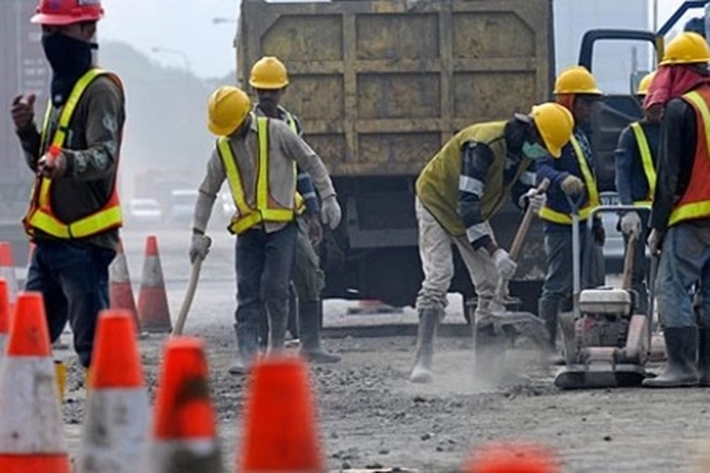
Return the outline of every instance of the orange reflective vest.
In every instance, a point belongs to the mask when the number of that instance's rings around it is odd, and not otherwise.
[[[707,142],[710,138],[710,87],[704,87],[686,94],[682,97],[695,109],[697,125],[697,141],[690,181],[684,194],[674,207],[671,213],[668,225],[671,226],[684,221],[710,218],[710,146]]]
[[[600,205],[599,195],[593,173],[588,165],[587,160],[577,139],[572,135],[570,142],[578,159],[578,163],[581,171],[588,196],[586,205],[579,210],[580,221],[585,221],[589,216],[592,209]],[[571,215],[557,211],[545,205],[540,211],[540,218],[554,223],[572,225],[572,220]]]
[[[648,205],[652,203],[653,198],[655,191],[657,177],[654,166],[651,150],[646,136],[639,122],[631,123],[631,130],[633,131],[637,144],[642,162],[645,176],[647,180],[649,191],[646,200],[634,202],[634,205]]]
[[[231,193],[238,213],[228,227],[231,233],[239,235],[261,223],[270,222],[291,222],[297,214],[304,210],[304,202],[300,195],[296,193],[292,207],[288,208],[277,203],[271,196],[269,190],[269,137],[268,133],[269,119],[265,117],[258,117],[251,116],[257,122],[257,140],[258,144],[257,157],[258,162],[257,167],[255,205],[251,207],[247,201],[242,179],[232,148],[227,137],[220,137],[217,142],[217,150],[224,166]],[[296,166],[294,162],[294,183],[296,178]]]
[[[122,226],[122,216],[115,178],[112,184],[112,190],[110,198],[100,209],[89,215],[73,222],[64,222],[55,216],[52,210],[51,198],[52,180],[45,177],[38,176],[35,181],[29,210],[23,221],[27,233],[32,237],[37,230],[60,239],[86,238]],[[121,81],[115,74],[99,69],[91,69],[77,81],[66,103],[60,112],[56,130],[51,140],[49,139],[52,104],[48,104],[42,130],[41,150],[49,149],[50,146],[63,147],[65,143],[70,124],[77,106],[84,93],[92,82],[97,78],[104,75],[111,78],[122,89]]]

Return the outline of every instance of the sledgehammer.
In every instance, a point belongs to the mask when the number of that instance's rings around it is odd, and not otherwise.
[[[202,264],[205,259],[198,257],[192,265],[192,269],[187,291],[186,292],[177,320],[172,332],[171,336],[178,336],[182,335],[187,316],[193,300],[198,282]],[[211,244],[211,240],[209,240],[208,248]]]

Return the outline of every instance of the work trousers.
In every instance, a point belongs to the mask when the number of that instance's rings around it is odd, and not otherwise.
[[[571,310],[573,286],[573,267],[572,232],[570,227],[569,231],[551,231],[546,233],[544,238],[546,255],[546,276],[543,284],[541,301],[554,301],[558,304],[564,304],[560,310],[567,311]],[[592,235],[586,224],[582,223],[580,227],[581,272],[580,286],[582,290],[591,286],[590,280],[592,271],[593,241]]]
[[[238,333],[245,333],[245,338],[256,337],[264,315],[264,306],[270,317],[282,318],[288,316],[289,286],[294,260],[294,255],[296,244],[297,226],[293,221],[280,230],[268,233],[258,227],[239,235],[236,241],[237,307],[235,315]]]
[[[657,287],[660,320],[664,327],[686,327],[698,325],[702,328],[710,328],[710,219],[694,223],[680,223],[669,228],[664,239],[660,260]],[[695,297],[696,306],[693,312],[693,285],[697,285]]]
[[[109,307],[109,266],[116,254],[114,250],[76,242],[39,240],[33,253],[24,290],[41,292],[43,297],[49,332],[52,343],[59,338],[68,321],[73,333],[74,347],[82,366],[88,368],[91,363],[96,325],[99,312]]]
[[[299,217],[297,220],[298,229],[295,256],[295,266],[293,276],[294,285],[298,296],[299,304],[319,301],[325,284],[325,277],[323,272],[320,267],[319,258],[309,238],[308,227],[308,222],[306,217]]]
[[[479,300],[478,307],[485,307],[495,296],[499,275],[492,258],[486,249],[482,248],[475,251],[465,235],[456,237],[447,232],[417,198],[415,206],[419,232],[419,248],[424,278],[416,303],[418,310],[427,309],[434,309],[443,311],[447,304],[447,294],[454,275],[452,244],[456,246],[468,270]]]

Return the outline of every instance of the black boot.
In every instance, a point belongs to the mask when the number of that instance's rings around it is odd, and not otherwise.
[[[549,335],[548,344],[548,361],[550,364],[559,365],[564,364],[564,359],[559,353],[556,348],[556,344],[558,329],[558,320],[560,304],[560,301],[553,299],[540,299],[538,302],[538,316],[544,321],[546,329]]]
[[[658,377],[645,379],[642,383],[644,387],[658,388],[689,387],[698,386],[698,373],[696,367],[696,360],[698,345],[698,331],[696,327],[671,327],[664,329],[664,336],[668,361],[664,370]]]
[[[321,347],[320,330],[320,316],[322,305],[322,301],[316,301],[312,302],[306,302],[299,305],[298,320],[301,349],[301,354],[310,361],[317,363],[334,363],[339,362],[341,358],[338,356],[327,352]]]
[[[697,366],[699,378],[699,385],[706,387],[710,386],[710,328],[700,327],[698,333],[698,355]]]
[[[434,342],[442,311],[438,309],[427,308],[419,310],[419,324],[415,363],[410,376],[410,382],[417,383],[428,383],[432,381],[432,374],[431,372],[434,348]]]
[[[245,374],[251,366],[258,353],[258,328],[243,324],[235,324],[235,329],[238,346],[238,352],[234,361],[228,369],[229,374],[236,375],[240,375]]]

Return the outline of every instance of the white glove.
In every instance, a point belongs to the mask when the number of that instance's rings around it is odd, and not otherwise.
[[[189,251],[189,255],[190,261],[193,265],[198,259],[204,260],[209,252],[211,244],[211,240],[208,236],[199,234],[193,234]]]
[[[569,175],[561,182],[561,187],[564,193],[568,195],[578,195],[583,191],[585,187],[583,181],[577,177],[573,175]]]
[[[517,268],[517,264],[511,259],[507,251],[499,248],[494,253],[492,256],[494,261],[495,266],[499,273],[501,278],[505,280],[509,280],[513,277],[515,273]]]
[[[545,192],[538,192],[538,190],[532,187],[525,195],[528,200],[528,205],[535,214],[539,213],[542,208],[546,203],[547,197]]]
[[[629,235],[633,233],[640,234],[642,222],[637,212],[633,211],[629,211],[624,214],[620,222],[620,227],[623,234]]]
[[[341,209],[335,195],[331,195],[322,202],[321,217],[323,223],[333,230],[339,225],[342,215]]]
[[[652,255],[656,256],[660,254],[662,249],[663,240],[664,236],[663,233],[653,228],[648,238],[647,243],[650,251]]]

